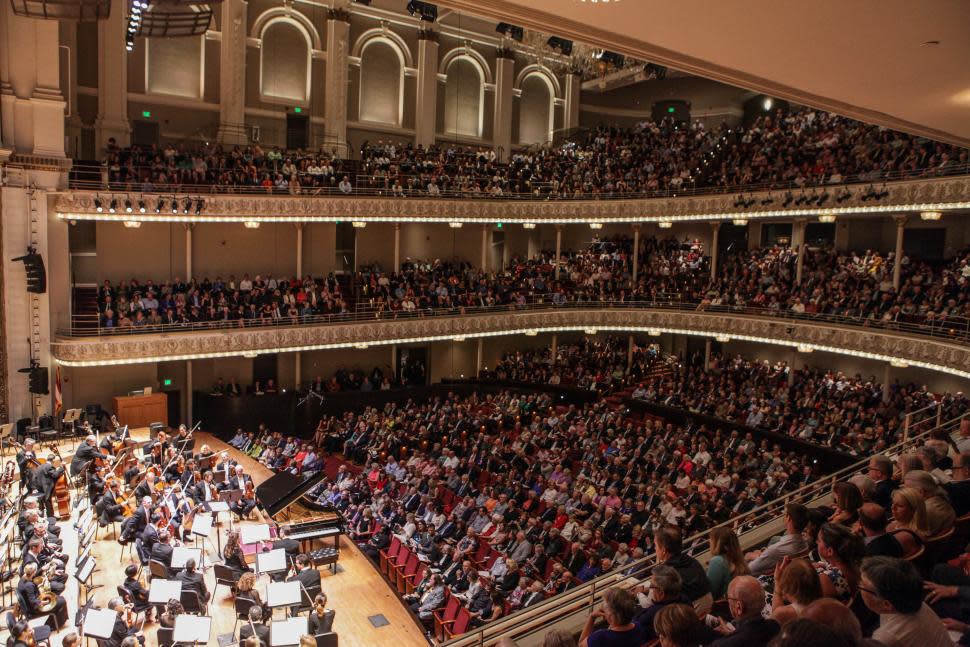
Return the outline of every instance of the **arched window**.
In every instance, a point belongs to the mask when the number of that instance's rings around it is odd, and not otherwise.
[[[202,98],[204,91],[204,36],[179,38],[146,38],[146,88],[149,93],[159,93],[192,98]]]
[[[549,81],[542,73],[532,73],[525,77],[520,85],[521,92],[519,108],[519,143],[524,144],[544,143],[551,141],[553,128],[552,115],[553,89]]]
[[[471,57],[460,56],[455,58],[449,63],[446,74],[444,116],[444,133],[448,135],[456,135],[480,137],[482,132],[482,109],[484,89],[484,78],[478,64]]]
[[[264,28],[261,35],[260,58],[260,92],[265,97],[303,103],[309,100],[310,79],[309,68],[310,64],[311,44],[309,36],[300,24],[288,18],[281,17],[270,20]]]
[[[395,125],[400,125],[402,112],[404,60],[398,48],[383,38],[373,38],[364,45],[361,55],[360,74],[360,120]]]

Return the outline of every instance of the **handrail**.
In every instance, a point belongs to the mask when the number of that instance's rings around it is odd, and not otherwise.
[[[504,636],[516,639],[544,630],[551,624],[562,621],[565,615],[584,609],[591,611],[606,590],[615,586],[630,587],[641,583],[655,564],[657,555],[651,554],[640,559],[551,598],[442,643],[442,647],[484,647],[494,645]],[[869,456],[854,464],[818,479],[735,518],[691,536],[683,543],[690,554],[697,555],[707,548],[707,538],[715,528],[730,527],[735,530],[741,529],[742,535],[753,532],[761,524],[778,519],[778,512],[791,502],[799,502],[806,505],[817,502],[827,495],[834,484],[847,479],[868,466]],[[898,443],[883,452],[886,456],[895,457],[938,430],[946,430],[952,433],[970,413],[967,413]]]
[[[790,311],[742,306],[709,305],[692,301],[660,300],[624,301],[616,300],[575,300],[555,303],[555,293],[530,296],[524,304],[508,304],[475,307],[425,308],[409,311],[391,311],[360,307],[353,312],[328,315],[284,316],[279,318],[227,320],[139,326],[130,328],[113,327],[109,328],[73,325],[80,322],[91,321],[94,315],[72,315],[72,327],[58,330],[58,335],[64,338],[108,337],[141,334],[157,334],[259,328],[282,328],[396,320],[403,319],[465,316],[515,311],[532,311],[574,309],[659,309],[740,315],[763,316],[787,320],[850,326],[897,332],[963,344],[970,343],[970,320],[954,318],[929,324],[913,323],[814,313],[798,313]]]
[[[970,162],[947,167],[897,171],[881,174],[877,171],[849,176],[837,183],[822,181],[798,185],[794,182],[770,182],[723,186],[715,185],[670,187],[646,191],[602,191],[581,193],[557,194],[542,191],[489,193],[485,190],[471,192],[458,190],[440,190],[434,197],[426,191],[401,192],[402,197],[412,196],[433,197],[444,199],[490,199],[516,201],[626,200],[683,197],[718,194],[743,194],[761,191],[773,191],[799,193],[825,191],[832,192],[831,198],[842,188],[861,184],[880,185],[898,180],[947,177],[970,175]],[[376,178],[383,178],[379,173],[357,174],[351,192],[344,192],[334,183],[315,187],[312,176],[303,170],[296,174],[298,187],[282,186],[264,187],[258,184],[217,184],[155,183],[132,179],[112,180],[107,166],[75,163],[68,188],[170,195],[239,194],[286,195],[344,195],[348,197],[386,197],[395,195],[392,187],[360,186],[360,178],[365,178],[364,184],[369,184]],[[122,167],[136,177],[143,177],[143,171],[151,171],[151,166]],[[266,169],[260,174],[277,173],[277,169]],[[413,175],[399,175],[402,179],[425,176]],[[236,169],[214,169],[215,173]],[[98,180],[85,179],[98,175]]]

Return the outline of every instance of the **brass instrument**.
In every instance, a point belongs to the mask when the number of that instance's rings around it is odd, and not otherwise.
[[[38,587],[39,593],[40,605],[37,610],[43,614],[49,613],[53,611],[57,604],[57,595],[51,591],[49,580],[46,575],[41,575],[33,577],[33,583]]]

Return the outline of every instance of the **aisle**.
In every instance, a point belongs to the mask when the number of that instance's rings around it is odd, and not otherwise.
[[[395,647],[427,647],[428,643],[422,630],[374,566],[347,537],[341,536],[338,574],[333,574],[327,567],[321,570],[323,592],[328,596],[328,607],[336,610],[334,627],[342,647],[368,647],[393,643]],[[138,561],[117,543],[109,528],[100,530],[90,553],[97,560],[98,568],[92,580],[101,585],[89,594],[95,605],[105,607],[108,601],[117,595],[116,587],[124,581],[124,566]],[[213,626],[210,645],[218,645],[217,636],[233,632],[234,618],[233,601],[226,586],[219,586],[210,604]],[[241,463],[257,485],[272,476],[273,472],[207,433],[197,432],[196,448],[206,443],[215,451],[227,450]],[[78,534],[73,527],[77,517],[77,504],[72,518],[59,523],[65,551],[69,556],[68,573],[73,576],[73,566],[77,553]],[[72,624],[78,607],[79,588],[75,579],[70,576],[64,596],[67,600]],[[218,559],[217,542],[214,536],[204,543],[205,561],[208,566]],[[157,645],[156,635],[157,623],[145,627],[146,646],[153,647]],[[52,647],[60,647],[62,637],[75,630],[72,626],[52,636]],[[389,623],[376,629],[368,618],[381,613]],[[216,588],[213,571],[210,567],[204,576],[210,593]],[[227,512],[219,528],[222,546],[229,529]],[[132,431],[133,438],[142,441],[148,439],[148,428]],[[309,516],[309,511],[293,506],[293,518]],[[70,442],[62,444],[62,452],[68,461],[72,448]],[[233,528],[258,522],[233,523]],[[263,592],[266,577],[257,586]]]

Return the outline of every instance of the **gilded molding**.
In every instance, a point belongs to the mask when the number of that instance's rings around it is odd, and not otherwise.
[[[149,213],[96,213],[94,199],[99,196],[105,205],[114,197],[121,205],[133,192],[73,191],[59,195],[54,208],[62,219],[132,220],[167,222],[200,221],[280,220],[329,222],[355,220],[376,222],[429,221],[569,223],[574,222],[639,222],[663,220],[728,220],[736,216],[749,219],[815,216],[822,212],[841,213],[876,213],[883,215],[921,208],[946,208],[951,205],[970,204],[970,176],[954,177],[899,181],[884,184],[890,196],[878,201],[862,201],[868,185],[850,186],[851,197],[838,204],[834,200],[837,186],[829,187],[830,200],[820,207],[791,206],[784,209],[781,204],[786,191],[748,193],[758,205],[771,194],[775,201],[766,207],[741,210],[734,206],[738,191],[711,195],[646,199],[586,200],[486,200],[399,198],[376,196],[311,195],[279,196],[256,194],[203,194],[206,210],[199,216],[191,214],[152,213],[157,197],[170,202],[171,194],[144,196]]]
[[[558,330],[646,331],[655,330],[679,334],[726,335],[734,338],[788,346],[809,345],[818,349],[877,359],[905,361],[910,364],[970,378],[970,347],[938,339],[867,328],[788,320],[771,317],[657,309],[563,309],[526,310],[453,317],[432,317],[272,329],[250,329],[122,336],[99,339],[60,340],[52,344],[52,353],[57,360],[68,365],[89,365],[228,356],[264,352],[282,352],[331,348],[347,348],[355,345],[421,342],[521,333],[527,330],[551,331]]]

